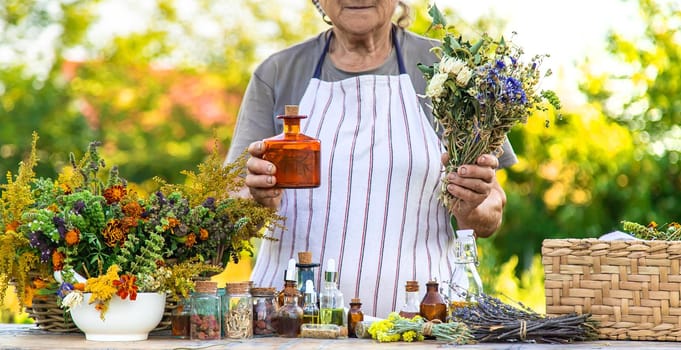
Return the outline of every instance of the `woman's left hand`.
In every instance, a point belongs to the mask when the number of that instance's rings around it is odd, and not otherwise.
[[[477,235],[483,237],[491,235],[501,224],[502,211],[506,201],[505,193],[496,180],[496,170],[500,164],[496,156],[489,154],[479,156],[475,164],[461,165],[456,172],[448,173],[446,177],[447,181],[447,191],[457,199],[454,206],[452,214],[456,217],[458,227],[462,229],[467,228],[473,228]],[[445,153],[443,157],[443,164],[448,159]]]

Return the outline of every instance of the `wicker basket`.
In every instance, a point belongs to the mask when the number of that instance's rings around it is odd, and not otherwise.
[[[68,312],[58,306],[56,296],[42,296],[33,299],[32,306],[26,309],[29,315],[40,329],[45,331],[66,333],[67,332],[81,332],[73,322]],[[167,298],[163,317],[159,325],[151,332],[157,332],[170,329],[171,325],[171,316],[173,311],[178,305],[176,301]]]
[[[548,315],[558,315],[570,313],[591,313],[599,322],[599,335],[601,339],[632,340],[681,341],[681,277],[680,272],[681,242],[659,241],[604,241],[593,239],[546,239],[542,245],[542,260],[545,272],[546,310]]]

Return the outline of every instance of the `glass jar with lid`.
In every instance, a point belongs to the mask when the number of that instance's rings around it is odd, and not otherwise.
[[[276,288],[270,287],[256,287],[250,289],[253,303],[253,333],[255,337],[264,337],[276,335],[276,314],[278,309],[277,294]]]
[[[221,338],[221,304],[220,299],[217,294],[217,282],[207,281],[196,281],[195,291],[192,295],[191,300],[190,333],[191,340],[217,340]]]
[[[253,315],[252,298],[249,290],[250,282],[239,282],[235,283],[227,283],[225,289],[225,294],[223,298],[222,308],[223,312],[223,325],[225,337],[231,339],[247,339],[253,337]]]

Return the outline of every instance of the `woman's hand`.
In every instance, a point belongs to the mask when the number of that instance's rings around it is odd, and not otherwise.
[[[248,151],[251,156],[246,163],[247,173],[245,180],[245,184],[248,188],[251,195],[257,202],[270,208],[277,209],[281,202],[282,194],[282,190],[274,187],[276,184],[276,178],[274,175],[276,172],[276,168],[273,163],[262,159],[265,147],[262,141],[257,141],[249,144]]]
[[[456,198],[452,214],[456,217],[458,227],[462,229],[469,228],[474,229],[478,237],[487,237],[494,233],[501,223],[502,215],[506,200],[505,193],[497,181],[496,176],[496,170],[499,165],[498,158],[490,154],[486,154],[479,157],[475,164],[464,165],[458,168],[458,171],[447,174],[447,191]],[[447,163],[448,157],[444,153],[443,158],[443,164]]]

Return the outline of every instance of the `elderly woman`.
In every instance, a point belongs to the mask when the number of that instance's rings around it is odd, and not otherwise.
[[[442,177],[446,176],[448,191],[461,200],[454,213],[458,228],[472,228],[480,238],[491,235],[500,225],[506,197],[495,176],[496,168],[512,165],[517,159],[507,143],[502,156],[483,155],[473,164],[460,167],[457,173],[443,175],[442,156],[444,151],[434,127],[433,117],[422,97],[426,83],[416,63],[432,64],[438,59],[428,50],[439,43],[410,32],[401,27],[408,6],[397,0],[313,0],[332,28],[311,39],[274,54],[257,67],[249,84],[239,114],[236,129],[227,160],[232,161],[247,147],[251,156],[247,164],[246,184],[253,198],[263,204],[277,209],[286,218],[286,229],[271,233],[278,241],[263,240],[251,278],[258,285],[281,286],[287,261],[299,251],[310,251],[322,263],[333,257],[339,264],[338,286],[345,296],[362,298],[364,313],[382,317],[401,306],[405,281],[448,280],[452,274],[452,231],[449,214],[437,197]],[[282,132],[282,122],[275,117],[284,113],[284,105],[299,104],[302,116],[301,129],[304,134],[320,139],[322,143],[322,185],[313,189],[275,189],[277,170],[273,164],[262,159],[263,147],[261,140]],[[400,6],[403,16],[395,24],[391,21]]]

